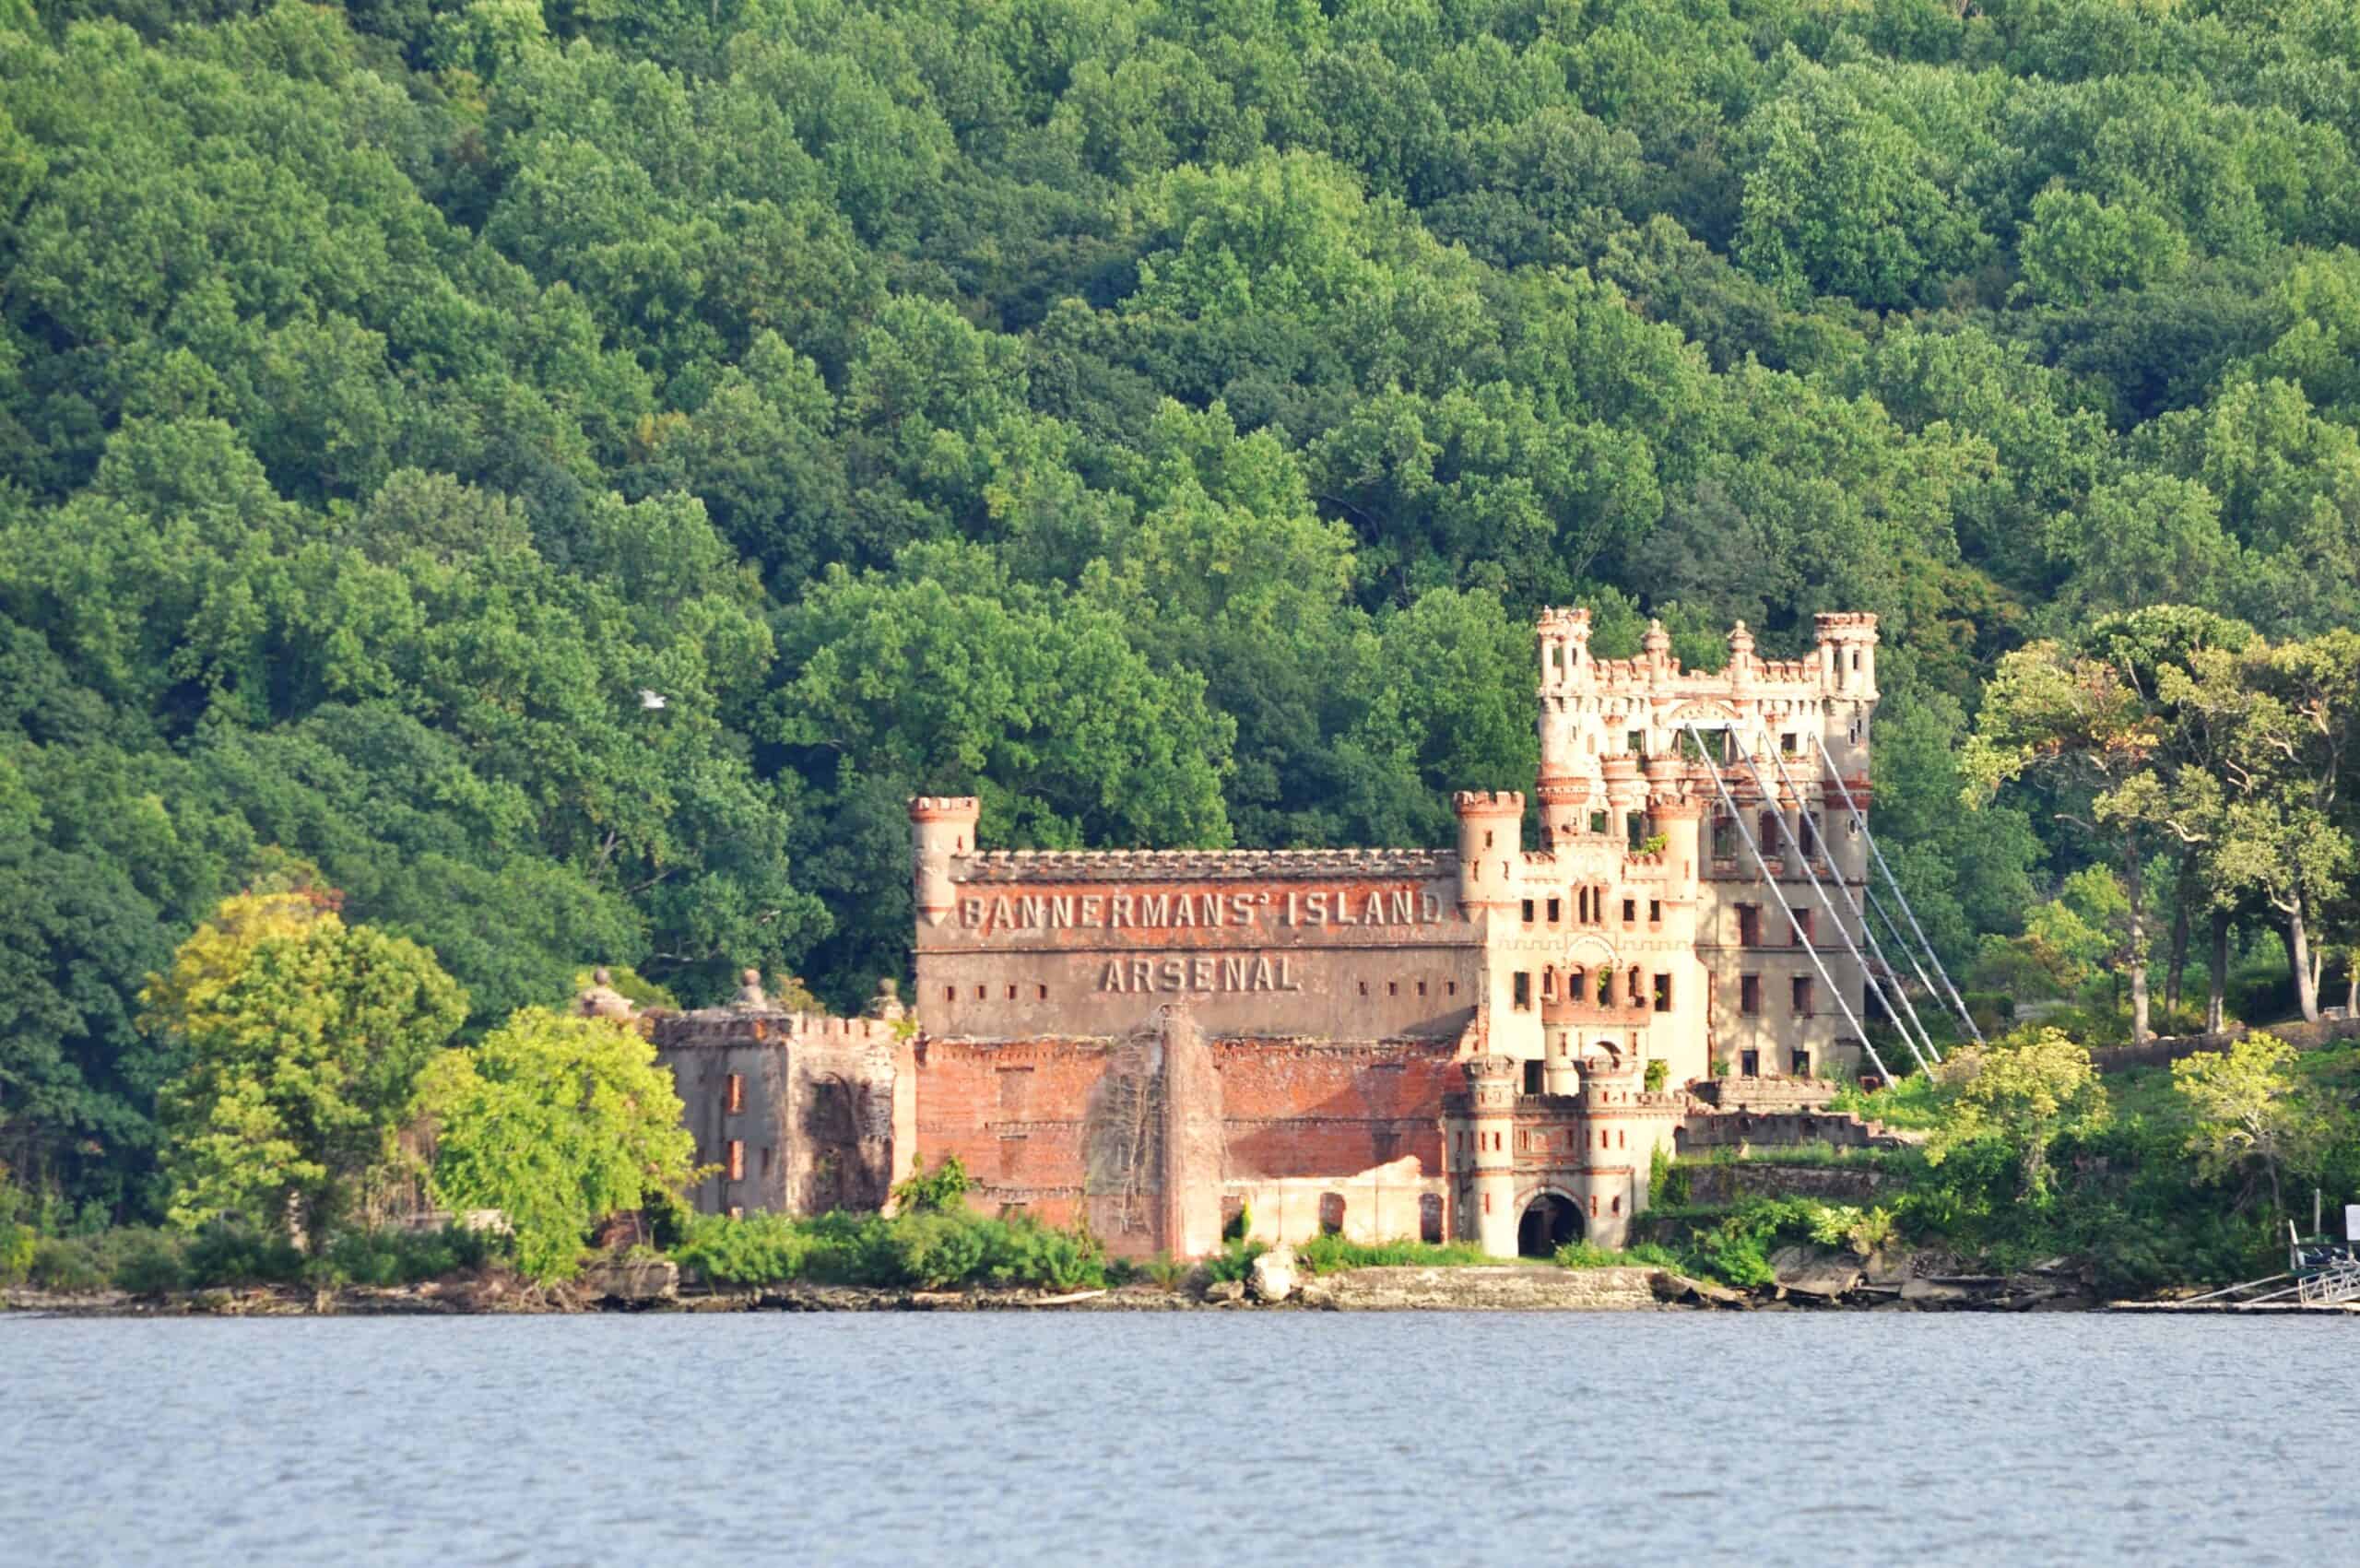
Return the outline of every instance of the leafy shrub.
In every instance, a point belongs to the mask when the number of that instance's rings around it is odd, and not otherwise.
[[[1643,1267],[1682,1269],[1684,1262],[1669,1249],[1655,1244],[1637,1244],[1618,1251],[1604,1248],[1586,1240],[1577,1240],[1559,1247],[1552,1259],[1558,1267],[1575,1269],[1617,1267]]]
[[[1658,1057],[1647,1060],[1643,1070],[1643,1088],[1650,1092],[1660,1092],[1668,1086],[1670,1065],[1667,1059]]]
[[[159,1295],[184,1289],[190,1280],[189,1267],[181,1239],[161,1232],[143,1232],[125,1237],[112,1261],[112,1281],[116,1288],[139,1295]]]
[[[932,1172],[926,1172],[914,1161],[913,1173],[891,1190],[898,1213],[942,1212],[964,1207],[964,1196],[972,1184],[957,1154],[945,1154]]]
[[[304,1261],[301,1253],[282,1236],[231,1220],[217,1220],[200,1228],[186,1244],[185,1255],[191,1281],[201,1287],[293,1283],[301,1277]]]
[[[1404,1239],[1375,1244],[1351,1242],[1339,1235],[1325,1234],[1294,1248],[1297,1264],[1312,1274],[1326,1274],[1347,1268],[1392,1266],[1457,1267],[1499,1263],[1472,1243],[1436,1244]]]
[[[1266,1244],[1240,1237],[1229,1242],[1221,1252],[1203,1260],[1210,1279],[1216,1282],[1242,1281],[1246,1279],[1254,1260],[1270,1249]]]
[[[833,1214],[805,1220],[761,1213],[739,1219],[701,1215],[672,1255],[679,1264],[721,1285],[757,1286],[791,1281],[934,1289],[956,1285],[1022,1285],[1068,1290],[1105,1284],[1108,1269],[1102,1247],[1085,1232],[1047,1226],[1022,1216],[1002,1220],[961,1208],[926,1209],[888,1217]]]
[[[500,1250],[503,1240],[495,1233],[454,1226],[428,1232],[393,1230],[344,1232],[337,1234],[304,1275],[317,1284],[352,1284],[384,1288],[409,1285],[480,1267]]]
[[[90,1238],[43,1238],[35,1244],[28,1270],[30,1282],[45,1290],[77,1292],[102,1290],[109,1286],[112,1271]]]

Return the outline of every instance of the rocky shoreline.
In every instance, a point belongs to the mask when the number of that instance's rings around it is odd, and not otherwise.
[[[1792,1248],[1776,1256],[1776,1282],[1742,1291],[1644,1266],[1575,1269],[1530,1265],[1363,1267],[1322,1276],[1303,1275],[1284,1250],[1257,1258],[1246,1279],[1217,1282],[1202,1269],[1173,1286],[1147,1283],[1064,1292],[1024,1289],[924,1290],[795,1283],[745,1289],[683,1284],[674,1265],[658,1260],[620,1260],[589,1271],[578,1281],[537,1288],[498,1269],[408,1287],[207,1289],[146,1297],[116,1291],[64,1293],[25,1289],[0,1290],[0,1315],[95,1317],[343,1315],[362,1316],[585,1313],[1112,1311],[1328,1310],[1332,1311],[2084,1311],[2134,1303],[2108,1303],[2063,1259],[2007,1276],[1939,1271],[1940,1258],[1867,1259],[1818,1248]]]

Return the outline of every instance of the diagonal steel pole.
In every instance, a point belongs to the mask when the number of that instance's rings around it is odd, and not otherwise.
[[[1864,980],[1869,979],[1870,973],[1866,962],[1854,944],[1839,913],[1825,889],[1810,867],[1809,858],[1782,810],[1775,812],[1779,831],[1815,892],[1831,923],[1835,925],[1847,950],[1860,967]],[[1921,1073],[1929,1070],[1929,1063],[1899,1014],[1887,1004],[1887,1010]],[[1757,789],[1767,802],[1773,799],[1759,764],[1750,750],[1745,753],[1746,765]],[[1812,949],[1816,961],[1815,944],[1808,943],[1798,924],[1796,933],[1798,939]],[[1879,994],[1882,1004],[1883,998],[1881,987]],[[1829,983],[1833,990],[1835,984],[1831,979]]]
[[[1824,768],[1835,779],[1880,871],[1883,874],[1911,928],[1949,995],[1952,1005],[1979,1045],[1987,1042],[1969,1013],[1929,938],[1925,936],[1895,877],[1869,830],[1865,817],[1826,749],[1823,738],[1815,734],[1811,737]]]
[[[1863,974],[1876,984],[1881,1000],[1888,996],[1899,1001],[1901,1009],[1896,1011],[1888,1000],[1885,1004],[1888,1012],[1906,1039],[1910,1026],[1915,1027],[1924,1055],[1939,1065],[1941,1057],[1922,1020],[1918,1016],[1896,971],[1893,967],[1865,914],[1838,870],[1834,879],[1848,912],[1884,974],[1884,980],[1879,983],[1858,949],[1852,947],[1847,932],[1847,946],[1862,967]],[[1784,789],[1808,810],[1809,806],[1785,768],[1782,759],[1776,750],[1770,752],[1771,760]],[[1801,855],[1802,865],[1816,887],[1819,879],[1811,868],[1808,855]],[[1933,994],[1930,982],[1926,982],[1930,997]],[[1844,931],[1843,923],[1839,920],[1839,932]]]
[[[1719,767],[1714,764],[1705,751],[1701,730],[1692,721],[1686,727],[1724,805],[1744,840],[1772,895],[1788,919],[1791,930],[1800,937],[1800,927],[1751,830],[1746,825]],[[1884,1066],[1867,1032],[1813,946],[1802,944],[1881,1077],[1890,1083],[1894,1076]],[[1733,732],[1729,732],[1732,743],[1738,738]]]

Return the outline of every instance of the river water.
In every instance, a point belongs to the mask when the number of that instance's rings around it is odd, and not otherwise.
[[[0,1319],[0,1563],[978,1563],[1690,1562],[2360,1562],[2358,1322],[2058,1315],[1251,1314],[869,1315],[92,1321]]]

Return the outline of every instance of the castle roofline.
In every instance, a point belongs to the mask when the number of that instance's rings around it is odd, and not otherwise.
[[[1015,883],[1104,880],[1117,882],[1146,878],[1268,880],[1296,878],[1394,877],[1437,878],[1457,875],[1457,855],[1439,849],[1300,849],[1296,850],[1038,851],[991,851],[955,858],[953,874],[963,882]]]

